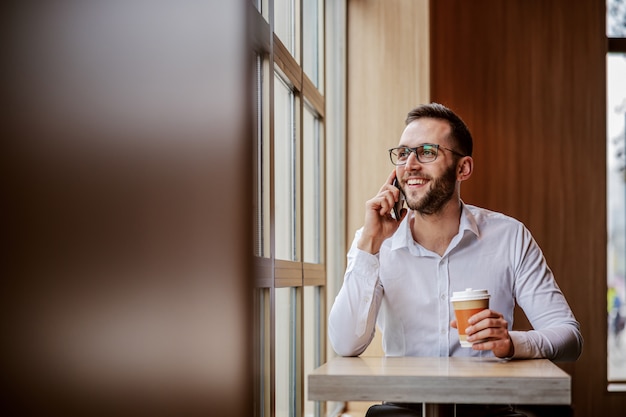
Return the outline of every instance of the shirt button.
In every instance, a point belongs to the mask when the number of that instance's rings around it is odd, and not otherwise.
[[[445,329],[441,329],[440,332],[443,336],[446,332],[446,330]]]
[[[441,300],[446,300],[447,296],[446,294],[441,294],[440,296]]]
[[[370,299],[369,297],[364,297],[363,300],[364,303],[369,303]]]

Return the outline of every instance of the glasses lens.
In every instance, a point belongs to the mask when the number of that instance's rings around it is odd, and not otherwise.
[[[397,165],[401,165],[405,163],[409,156],[411,151],[409,148],[403,147],[400,147],[396,148],[390,149],[390,157],[393,164]]]
[[[423,162],[431,162],[435,160],[437,156],[438,147],[434,145],[426,144],[417,148],[418,161]]]

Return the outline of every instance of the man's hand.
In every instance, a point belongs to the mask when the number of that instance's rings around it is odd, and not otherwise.
[[[394,169],[381,188],[376,196],[366,202],[365,222],[362,234],[357,244],[358,249],[374,254],[378,253],[385,239],[389,238],[398,228],[401,221],[407,215],[407,210],[403,209],[401,215],[401,219],[395,220],[391,215],[394,204],[398,201],[401,191],[393,184],[396,174]]]
[[[514,353],[514,347],[508,331],[508,322],[504,319],[502,314],[489,309],[486,309],[470,317],[469,322],[470,326],[466,329],[467,339],[468,342],[474,342],[480,340],[484,341],[472,344],[472,349],[477,350],[492,350],[495,356],[501,358],[512,357]],[[454,320],[450,323],[452,328],[457,328],[457,322]]]

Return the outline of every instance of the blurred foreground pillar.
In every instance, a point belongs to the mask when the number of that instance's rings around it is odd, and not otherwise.
[[[159,1],[123,0],[102,2],[54,1],[44,2],[24,1],[2,6],[0,21],[4,59],[1,79],[3,102],[1,176],[3,183],[2,234],[5,241],[0,295],[2,408],[6,415],[248,416],[252,414],[251,385],[251,224],[250,115],[245,15],[249,1]]]

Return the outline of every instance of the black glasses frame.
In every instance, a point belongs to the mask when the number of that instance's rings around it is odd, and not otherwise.
[[[397,166],[405,165],[406,161],[402,162],[394,162],[394,154],[400,150],[404,150],[409,152],[409,156],[407,156],[407,161],[410,156],[411,153],[415,153],[417,160],[421,163],[430,163],[435,161],[438,156],[438,152],[439,148],[444,149],[460,157],[464,157],[466,156],[452,149],[436,144],[430,144],[426,143],[413,148],[405,146],[396,147],[388,150],[391,162]],[[436,150],[435,155],[432,160],[424,161],[421,160],[419,151],[423,150],[426,147],[430,147]]]

